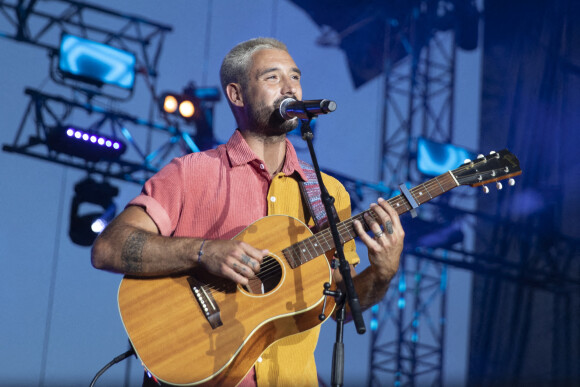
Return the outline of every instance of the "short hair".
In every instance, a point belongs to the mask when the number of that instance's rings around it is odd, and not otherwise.
[[[228,52],[223,61],[220,70],[220,81],[224,93],[227,85],[231,83],[239,83],[243,85],[248,81],[248,72],[252,55],[257,51],[263,49],[279,49],[288,52],[286,45],[274,38],[269,38],[259,37],[242,42],[238,44]]]

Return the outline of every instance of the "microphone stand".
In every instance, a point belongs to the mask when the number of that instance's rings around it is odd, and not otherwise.
[[[307,143],[320,188],[322,201],[326,212],[338,259],[338,268],[342,276],[347,300],[350,307],[351,314],[358,334],[364,334],[366,331],[359,300],[355,290],[349,264],[345,257],[337,226],[339,220],[334,209],[334,199],[328,192],[324,185],[314,149],[312,141],[314,137],[310,124],[314,115],[308,114],[308,119],[302,119],[301,131],[302,137]],[[334,345],[332,366],[331,385],[338,387],[343,385],[344,359],[343,331],[346,312],[345,309],[345,295],[338,289],[335,291],[329,291],[330,284],[326,283],[323,292],[325,296],[331,296],[335,297],[337,310],[336,315],[337,326],[336,341]],[[324,313],[320,315],[321,319],[325,319]]]

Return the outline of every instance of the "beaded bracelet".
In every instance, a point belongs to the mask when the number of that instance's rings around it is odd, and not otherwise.
[[[197,259],[198,264],[201,264],[201,260],[203,253],[203,247],[206,241],[205,239],[204,239],[201,244],[198,254],[198,261]]]

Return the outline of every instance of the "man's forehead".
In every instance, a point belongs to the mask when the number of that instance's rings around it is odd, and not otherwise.
[[[270,48],[263,48],[253,53],[252,58],[252,70],[256,72],[263,72],[267,69],[276,69],[280,64],[284,65],[288,65],[296,71],[300,72],[293,59],[288,52],[283,50]]]

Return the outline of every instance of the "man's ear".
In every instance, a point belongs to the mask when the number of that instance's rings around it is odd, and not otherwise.
[[[231,103],[231,104],[235,106],[242,107],[244,106],[244,103],[242,94],[241,89],[241,85],[237,83],[231,83],[226,86],[226,91],[227,97]]]

